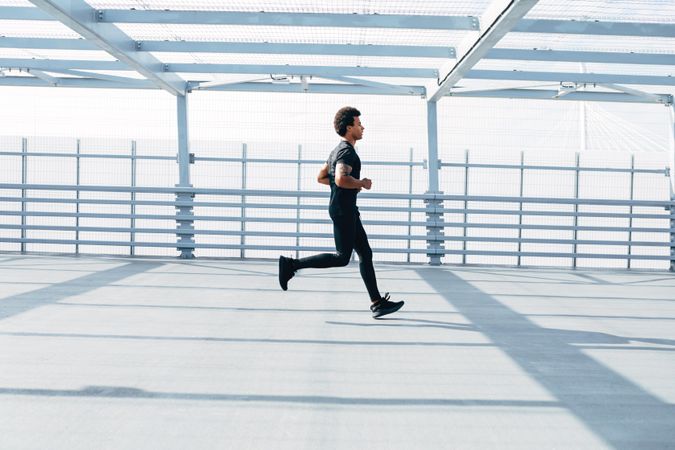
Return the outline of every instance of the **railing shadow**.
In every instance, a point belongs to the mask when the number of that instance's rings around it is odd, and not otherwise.
[[[145,262],[132,262],[108,269],[95,272],[60,283],[55,284],[35,290],[0,299],[0,320],[8,318],[45,305],[54,304],[61,300],[88,292],[137,274],[149,271],[163,265],[163,263]]]
[[[420,268],[415,271],[439,294],[493,343],[516,363],[535,381],[550,392],[562,405],[609,445],[619,450],[628,450],[652,448],[665,448],[675,442],[675,406],[665,403],[638,385],[587,355],[574,344],[620,343],[628,339],[601,333],[548,329],[541,327],[455,275],[451,271],[437,268]],[[659,339],[659,344],[673,344]],[[641,341],[649,342],[648,338]]]

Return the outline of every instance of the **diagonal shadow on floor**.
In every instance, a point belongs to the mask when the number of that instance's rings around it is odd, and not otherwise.
[[[550,392],[563,406],[599,437],[614,448],[620,450],[659,448],[669,448],[675,441],[675,406],[662,401],[633,382],[590,357],[572,344],[587,339],[583,331],[579,333],[542,328],[447,270],[440,268],[421,268],[415,270],[430,286],[528,374],[535,381]]]
[[[163,263],[145,262],[132,262],[108,269],[95,272],[60,283],[55,284],[39,289],[0,299],[0,320],[23,313],[32,309],[55,303],[66,298],[79,295],[137,274],[154,269],[163,265]]]

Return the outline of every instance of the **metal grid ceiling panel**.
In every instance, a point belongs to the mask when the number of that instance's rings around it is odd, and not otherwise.
[[[251,26],[233,25],[229,26],[215,25],[148,24],[117,24],[118,28],[135,40],[204,41],[251,42],[290,43],[399,45],[440,45],[453,46],[458,44],[467,33],[475,33],[458,30],[404,30],[357,28],[268,26]]]
[[[578,51],[654,53],[675,54],[675,39],[658,37],[638,37],[628,36],[622,37],[597,35],[593,36],[566,34],[566,35],[511,32],[501,39],[495,48],[518,48],[548,50],[561,50]]]
[[[104,0],[91,0],[87,2],[97,9],[114,9],[175,10],[213,11],[282,12],[364,14],[400,14],[423,15],[478,15],[483,12],[491,0],[460,1],[432,0],[423,1],[385,0],[376,1],[346,0],[339,2],[331,0],[286,0],[282,2],[273,0],[251,1],[189,0],[120,0],[116,1]]]
[[[14,20],[0,20],[0,35],[8,37],[25,37],[48,38],[80,38],[80,35],[59,22],[53,21]]]
[[[675,3],[671,0],[577,0],[573,1],[565,0],[544,0],[538,2],[527,15],[527,19],[559,19],[592,20],[626,22],[669,23],[675,22]]]

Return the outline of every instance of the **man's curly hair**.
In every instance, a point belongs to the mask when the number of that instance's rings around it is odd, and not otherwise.
[[[343,136],[346,134],[348,126],[354,126],[354,117],[357,117],[361,115],[360,111],[355,108],[347,106],[340,109],[336,114],[334,120],[334,128],[338,135]]]

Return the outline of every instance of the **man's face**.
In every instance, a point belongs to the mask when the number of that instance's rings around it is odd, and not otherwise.
[[[354,125],[350,126],[347,127],[347,133],[352,135],[351,136],[354,140],[358,140],[362,139],[364,128],[362,124],[361,125],[360,117],[354,117]]]

